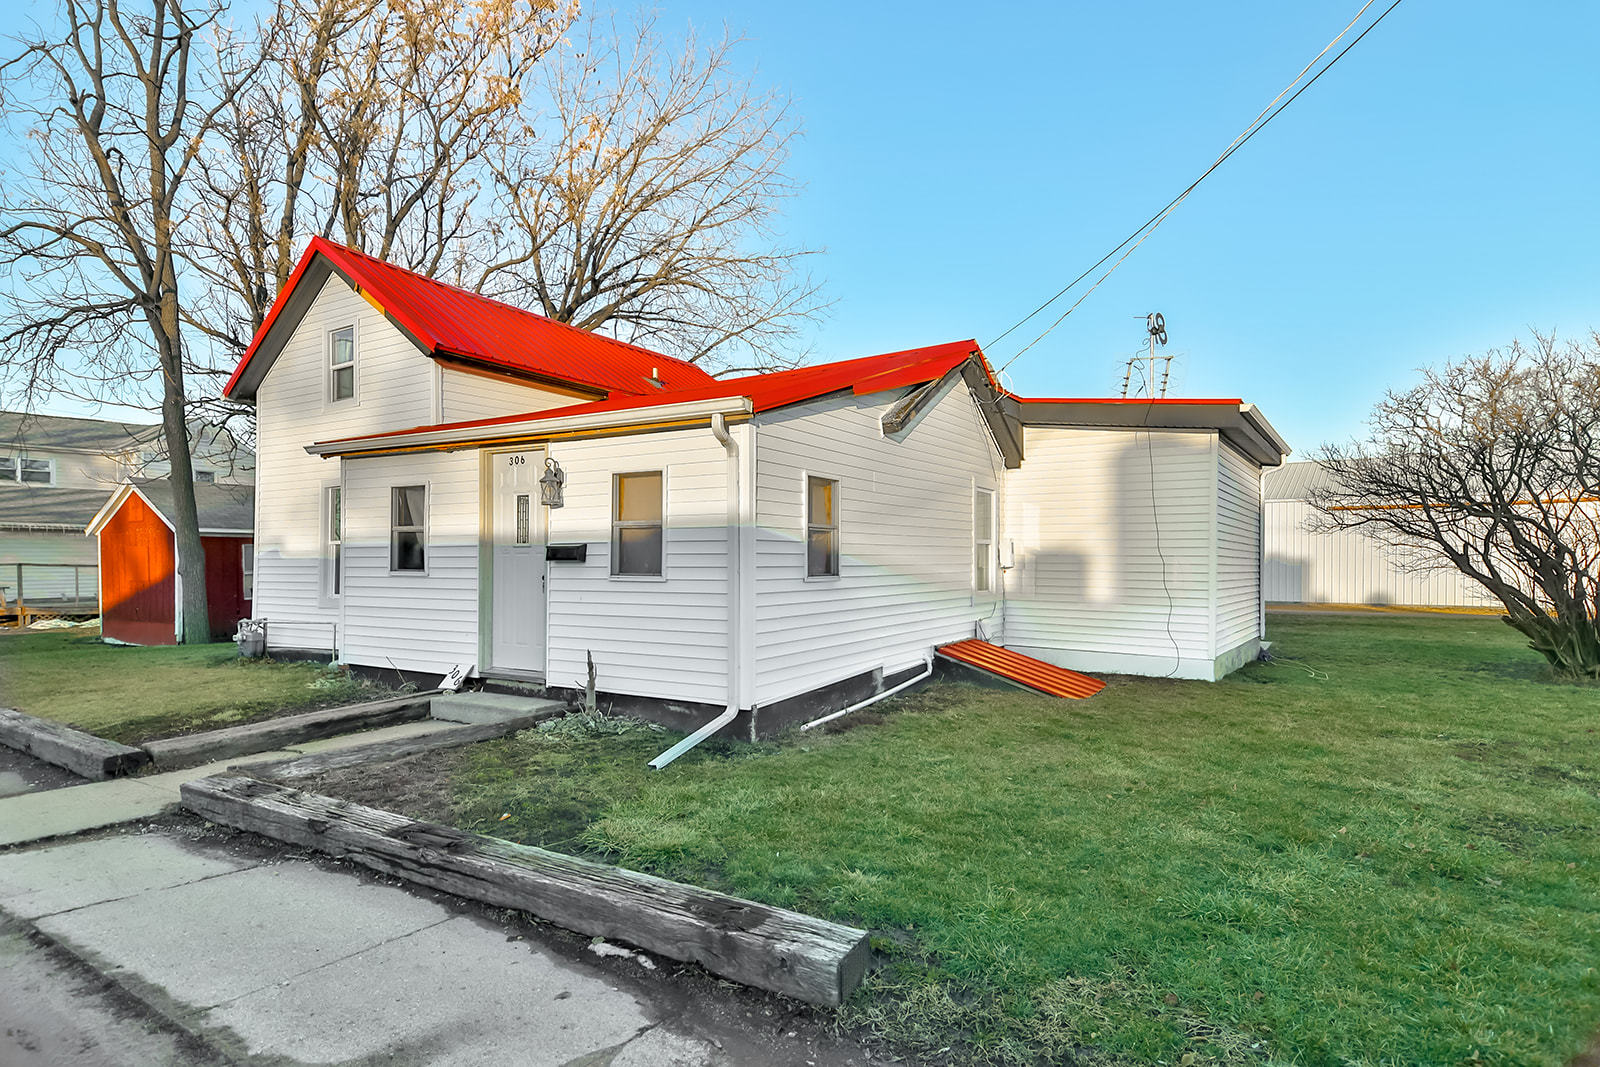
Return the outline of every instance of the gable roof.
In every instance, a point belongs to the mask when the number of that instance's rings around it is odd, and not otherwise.
[[[715,381],[707,372],[691,363],[561,323],[514,306],[422,276],[321,237],[314,237],[223,391],[230,399],[253,399],[255,391],[329,275],[338,274],[431,358],[471,363],[538,380],[565,384],[606,397],[613,394],[643,395]]]
[[[194,487],[201,534],[248,534],[253,530],[254,510],[254,489],[249,486],[197,483]],[[174,495],[170,480],[161,478],[131,480],[118,487],[102,505],[85,527],[85,533],[96,534],[120,508],[129,496],[136,494],[171,528],[175,526],[172,517],[175,512]]]
[[[981,367],[982,380],[993,381],[976,341],[968,340],[788,370],[712,381],[706,385],[658,391],[648,396],[625,396],[523,414],[431,425],[315,443],[307,451],[327,455],[445,441],[465,442],[514,436],[533,436],[567,424],[588,422],[619,426],[648,422],[680,413],[704,419],[714,409],[732,414],[754,414],[849,390],[858,396],[937,381],[970,361]],[[731,402],[719,408],[717,401]]]
[[[100,453],[121,453],[133,448],[152,434],[159,435],[159,425],[123,423],[119,421],[18,412],[0,411],[0,453],[19,448],[46,451],[66,451]]]

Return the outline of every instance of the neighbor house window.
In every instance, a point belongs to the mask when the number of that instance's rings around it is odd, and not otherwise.
[[[26,484],[47,485],[54,485],[54,469],[55,461],[48,459],[35,459],[21,458],[20,463],[20,481]]]
[[[992,592],[995,536],[994,492],[984,489],[976,489],[974,495],[974,589],[979,592]]]
[[[18,481],[17,469],[18,460],[11,456],[0,456],[0,481]]]
[[[408,486],[392,488],[391,525],[391,571],[425,571],[425,524],[427,491],[425,486]]]
[[[664,524],[663,472],[657,471],[614,475],[611,569],[612,575],[659,576],[663,574]]]
[[[244,542],[241,546],[242,594],[244,600],[253,600],[254,554],[253,542]]]
[[[332,331],[330,335],[329,352],[329,371],[330,375],[329,392],[330,398],[335,401],[355,398],[355,329],[353,325]]]
[[[807,577],[838,576],[839,570],[838,481],[808,476],[807,483]]]
[[[326,535],[327,550],[325,554],[329,568],[326,585],[330,595],[340,596],[342,575],[342,488],[337,486],[327,488]]]
[[[194,473],[194,482],[202,484],[213,484],[215,481],[215,472],[208,470],[196,470]]]

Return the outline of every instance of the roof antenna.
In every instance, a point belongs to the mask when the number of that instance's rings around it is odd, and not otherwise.
[[[1147,315],[1147,331],[1148,353],[1127,359],[1121,393],[1123,398],[1129,398],[1132,371],[1137,363],[1147,363],[1147,370],[1143,376],[1146,395],[1153,399],[1157,397],[1165,398],[1167,393],[1173,356],[1168,354],[1157,357],[1156,345],[1166,346],[1168,338],[1164,317],[1159,311]],[[1155,378],[1155,366],[1158,359],[1163,360],[1163,370],[1158,389]]]

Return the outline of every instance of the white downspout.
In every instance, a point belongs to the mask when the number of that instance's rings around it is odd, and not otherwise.
[[[808,730],[869,706],[898,693],[910,686],[926,679],[931,675],[933,668],[933,658],[930,653],[925,659],[925,668],[923,672],[889,689],[843,709],[823,716],[803,724],[798,728],[802,731]]]
[[[740,506],[741,494],[739,451],[728,430],[722,413],[713,413],[710,417],[710,431],[727,453],[727,596],[728,639],[727,643],[726,708],[722,713],[650,761],[648,766],[653,769],[661,769],[731,723],[738,714],[740,663],[739,655],[740,611],[742,587]]]

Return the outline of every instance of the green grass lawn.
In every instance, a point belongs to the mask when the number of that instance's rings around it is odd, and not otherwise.
[[[1280,663],[1252,665],[1218,684],[1118,679],[1089,702],[1060,701],[1009,690],[945,684],[888,704],[854,729],[772,745],[707,744],[661,773],[643,766],[672,736],[641,728],[611,735],[529,730],[509,740],[393,765],[385,780],[369,770],[323,786],[511,839],[600,854],[624,864],[871,928],[882,961],[840,1017],[892,1040],[914,1059],[1009,1063],[1100,1062],[1358,1064],[1567,1063],[1600,1024],[1600,690],[1555,682],[1511,630],[1491,618],[1272,616]]]
[[[288,712],[346,703],[386,692],[351,680],[345,672],[330,672],[316,664],[239,660],[234,643],[165,647],[132,647],[103,644],[95,633],[75,629],[0,635],[0,704],[127,744],[252,721]]]

